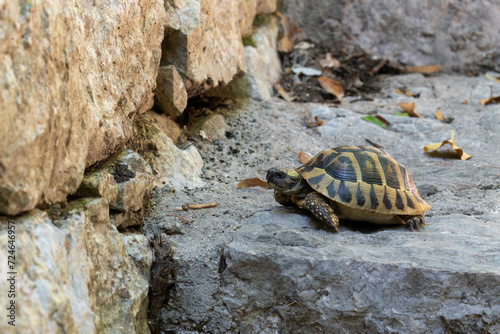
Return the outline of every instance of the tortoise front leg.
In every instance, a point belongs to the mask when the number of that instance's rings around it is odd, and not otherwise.
[[[285,194],[277,190],[275,190],[274,193],[274,197],[276,201],[280,204],[284,206],[292,206],[294,205],[294,201],[293,201],[291,196]]]
[[[322,196],[314,192],[310,192],[304,199],[300,206],[308,210],[316,217],[324,223],[333,228],[338,233],[339,218],[335,213],[329,202]]]

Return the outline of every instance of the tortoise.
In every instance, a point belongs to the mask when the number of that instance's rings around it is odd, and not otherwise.
[[[424,214],[431,206],[423,200],[419,194],[416,185],[404,166],[396,161],[390,154],[374,147],[366,146],[341,146],[328,150],[323,150],[305,164],[295,169],[272,168],[268,170],[266,178],[269,185],[275,189],[274,197],[277,202],[285,206],[296,205],[300,208],[307,209],[317,218],[338,232],[339,219],[347,219],[355,221],[363,221],[380,224],[404,224],[412,231],[425,224]]]

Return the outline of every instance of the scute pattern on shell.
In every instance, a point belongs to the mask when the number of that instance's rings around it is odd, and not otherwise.
[[[347,206],[376,213],[403,215],[419,215],[431,208],[425,201],[419,195],[416,185],[404,166],[399,163],[388,153],[373,147],[363,146],[343,146],[320,152],[312,159],[297,170],[314,190],[337,202]]]

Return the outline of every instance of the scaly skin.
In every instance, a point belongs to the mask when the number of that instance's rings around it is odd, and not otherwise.
[[[331,227],[337,232],[338,232],[339,219],[328,201],[324,197],[319,194],[315,192],[310,192],[304,199],[302,204],[303,208],[308,210],[316,217],[326,224]]]
[[[287,195],[278,190],[275,190],[274,193],[274,197],[276,201],[280,204],[284,206],[294,206],[295,203],[294,202],[293,203],[292,196]]]
[[[407,216],[404,218],[404,222],[407,228],[411,231],[418,230],[421,226],[425,225],[425,220],[422,214],[418,216]]]

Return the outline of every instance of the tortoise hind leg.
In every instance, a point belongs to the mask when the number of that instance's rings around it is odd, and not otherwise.
[[[402,217],[404,224],[410,231],[418,230],[421,226],[425,225],[425,220],[422,214],[418,216],[408,216]]]
[[[311,192],[305,197],[303,202],[302,207],[310,211],[313,215],[319,219],[324,223],[331,227],[338,233],[339,218],[335,213],[329,202],[323,197],[317,193]]]

